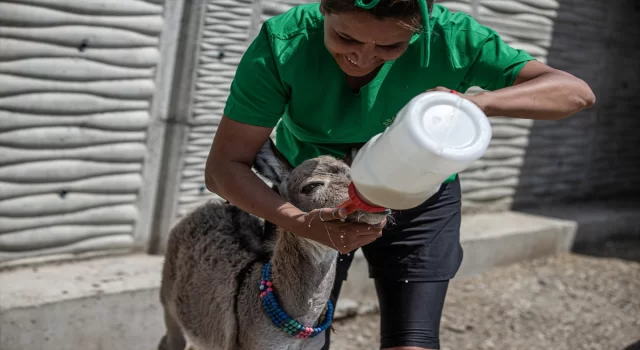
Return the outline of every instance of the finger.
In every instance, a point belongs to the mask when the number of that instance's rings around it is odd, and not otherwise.
[[[354,248],[355,249],[347,248],[342,248],[338,250],[340,253],[344,255],[347,254],[351,253],[351,252],[356,249]]]
[[[333,241],[337,247],[335,248],[344,254],[346,252],[352,251],[358,248],[357,239],[352,235],[350,235],[345,232],[332,232],[330,236]]]
[[[386,226],[387,222],[387,218],[386,218],[381,221],[381,222],[377,224],[369,225],[363,224],[366,228],[364,231],[367,231],[368,233],[372,233],[372,231],[379,231],[383,229]],[[363,231],[361,228],[359,231]]]
[[[335,209],[329,208],[319,209],[319,216],[320,220],[324,222],[328,222],[340,220],[340,217],[335,213],[339,210]]]
[[[387,218],[385,218],[378,224],[373,226],[380,229],[382,229],[386,226],[387,220]]]
[[[348,216],[348,212],[346,207],[345,209],[344,207],[342,208],[336,208],[332,213],[333,216],[339,219],[343,219],[347,217]]]
[[[450,91],[452,90],[445,87],[439,86],[436,87],[428,90],[427,91],[427,92],[434,91]]]
[[[352,241],[346,244],[345,245],[342,249],[350,251],[353,251],[374,241],[379,238],[382,234],[376,234],[378,235],[374,235],[360,236]]]
[[[341,240],[339,237],[339,241],[336,241],[336,244],[340,245],[344,248],[351,250],[355,250],[361,246],[369,243],[380,237],[380,234],[370,234],[372,235],[361,236],[357,236],[353,235],[349,236],[345,235]]]
[[[370,225],[369,229],[365,230],[360,230],[355,233],[355,236],[358,237],[363,237],[376,236],[381,234],[382,230],[381,228],[372,228]]]

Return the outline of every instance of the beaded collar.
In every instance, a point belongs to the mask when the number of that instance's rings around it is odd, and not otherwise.
[[[264,309],[274,325],[290,335],[299,338],[311,338],[316,336],[326,330],[331,324],[333,316],[334,307],[331,301],[328,299],[324,322],[317,327],[307,327],[288,316],[284,310],[279,305],[273,292],[274,287],[271,278],[271,264],[267,262],[263,266],[261,280],[259,284],[260,296]]]

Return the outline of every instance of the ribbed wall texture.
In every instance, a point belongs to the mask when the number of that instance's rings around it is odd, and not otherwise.
[[[210,0],[207,7],[201,43],[198,72],[195,83],[193,109],[187,149],[183,167],[177,215],[179,217],[206,199],[217,198],[205,189],[203,182],[204,165],[228,92],[228,88],[234,75],[234,69],[246,47],[261,24],[268,18],[283,12],[303,1],[263,1],[255,4],[245,1]],[[513,200],[526,152],[531,121],[502,118],[492,118],[494,137],[487,154],[461,175],[464,194],[463,211],[468,212],[483,212],[509,209]],[[441,1],[449,10],[476,14],[480,22],[497,30],[505,41],[517,48],[522,48],[542,61],[546,61],[547,50],[550,45],[554,19],[559,4],[554,0],[481,0],[474,4],[468,1]],[[252,6],[261,14],[257,22]],[[473,88],[470,92],[479,91]]]
[[[247,0],[208,0],[204,9],[200,41],[199,55],[193,84],[191,114],[188,119],[188,136],[184,146],[186,150],[180,174],[180,183],[178,197],[177,216],[180,217],[204,200],[218,197],[209,192],[204,185],[204,169],[207,157],[217,126],[222,115],[231,82],[240,59],[249,42],[253,11],[252,1]]]
[[[9,2],[0,2],[0,262],[21,257],[115,249],[132,247],[135,242],[134,227],[140,213],[136,203],[143,182],[142,169],[147,150],[146,145],[147,131],[150,121],[150,101],[155,89],[155,70],[160,57],[158,49],[159,37],[163,27],[163,7],[160,1],[124,0],[16,0]]]
[[[193,92],[192,110],[187,127],[189,129],[184,160],[180,175],[180,185],[178,198],[177,217],[181,217],[191,209],[206,200],[219,197],[210,193],[204,186],[204,166],[217,126],[222,115],[231,82],[235,74],[235,69],[243,53],[264,21],[268,18],[286,11],[299,2],[283,2],[271,1],[255,2],[244,0],[208,0],[206,6],[200,43],[200,53],[196,70]]]
[[[511,207],[520,179],[520,169],[524,162],[525,156],[528,151],[530,129],[533,123],[530,119],[490,118],[492,126],[493,138],[485,155],[460,174],[463,197],[463,212],[468,213],[507,210]],[[468,1],[444,1],[440,2],[451,10],[473,14],[479,22],[496,30],[507,43],[516,48],[523,49],[542,62],[546,62],[547,52],[552,40],[553,24],[559,4],[554,0],[480,0],[475,2]],[[473,93],[480,90],[473,88],[468,92]]]
[[[549,51],[549,65],[565,70],[580,77],[590,84],[598,100],[594,107],[566,120],[549,122],[536,122],[531,130],[530,143],[522,170],[521,182],[516,193],[514,207],[519,208],[578,200],[633,197],[640,195],[640,148],[640,119],[637,114],[640,109],[640,66],[638,59],[640,55],[640,2],[633,0],[602,1],[596,0],[561,0],[554,32],[553,43]]]

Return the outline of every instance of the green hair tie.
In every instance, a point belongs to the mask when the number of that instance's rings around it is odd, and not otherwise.
[[[374,7],[378,4],[380,0],[372,0],[368,3],[366,3],[362,0],[355,0],[355,5],[361,8],[366,9],[370,9]]]
[[[430,62],[430,43],[431,31],[429,13],[428,9],[427,0],[417,0],[419,5],[420,13],[422,18],[422,22],[424,34],[423,37],[423,46],[421,52],[421,60],[424,67],[428,66]],[[374,8],[378,4],[380,0],[372,0],[366,4],[363,0],[355,0],[354,4],[358,7],[368,10]]]

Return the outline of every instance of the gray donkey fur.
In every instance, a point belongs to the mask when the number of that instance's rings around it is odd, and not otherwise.
[[[277,228],[229,203],[217,203],[212,201],[204,204],[182,219],[171,231],[163,269],[160,295],[167,330],[159,345],[160,350],[183,350],[188,344],[199,350],[318,349],[324,345],[324,335],[306,339],[295,338],[276,328],[263,310],[258,289],[263,262],[271,261],[275,295],[280,305],[290,316],[305,325],[316,326],[321,320],[334,282],[337,251]],[[347,162],[326,156],[310,159],[293,169],[280,157],[269,139],[255,158],[254,170],[273,183],[275,191],[302,210],[308,212],[316,208],[334,207],[348,198],[349,168]],[[372,224],[380,223],[386,215],[356,212],[346,219]]]

